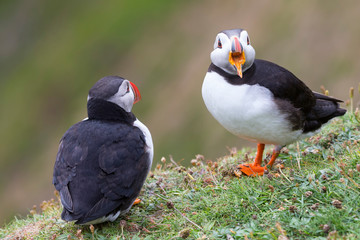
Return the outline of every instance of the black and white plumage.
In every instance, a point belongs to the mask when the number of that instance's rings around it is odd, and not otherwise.
[[[78,224],[92,224],[115,220],[119,215],[128,212],[140,191],[151,167],[153,156],[153,145],[151,135],[146,126],[136,119],[131,110],[134,102],[140,101],[140,94],[136,86],[128,80],[115,76],[109,76],[101,79],[90,89],[87,102],[88,118],[74,125],[66,132],[61,140],[54,168],[53,181],[55,188],[59,191],[63,207],[62,218],[67,221],[74,221]]]
[[[346,110],[339,108],[340,100],[313,92],[300,80],[286,69],[268,61],[255,59],[255,51],[251,44],[247,31],[239,29],[221,31],[217,36],[214,45],[214,49],[211,53],[211,64],[205,77],[202,88],[202,94],[206,107],[218,122],[229,131],[238,136],[258,143],[258,153],[254,165],[238,166],[246,175],[261,175],[266,166],[256,170],[261,162],[264,144],[275,144],[275,148],[273,156],[268,166],[272,165],[282,147],[288,144],[313,134],[325,123],[334,117],[344,115]]]

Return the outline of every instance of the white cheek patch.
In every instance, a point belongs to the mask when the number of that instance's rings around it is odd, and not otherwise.
[[[247,46],[247,39],[248,35],[247,31],[243,30],[240,35],[240,40],[242,44],[246,44]]]
[[[135,97],[133,92],[131,91],[127,92],[127,93],[122,89],[121,88],[122,85],[121,85],[117,93],[107,100],[116,104],[128,112],[131,112],[133,106],[134,98]]]
[[[219,33],[216,38],[214,45],[214,49],[211,53],[210,56],[212,63],[226,72],[230,74],[237,75],[237,71],[234,66],[230,64],[229,59],[229,54],[231,46],[231,42],[227,35],[223,33]],[[247,39],[248,35],[246,31],[242,31],[239,39],[243,47],[245,55],[246,61],[242,68],[243,72],[244,72],[251,67],[255,59],[255,50],[251,45],[247,45]],[[220,39],[223,48],[218,48],[218,40]]]
[[[212,48],[216,49],[218,46],[218,42],[220,38],[218,37],[217,36],[214,43],[214,47]]]

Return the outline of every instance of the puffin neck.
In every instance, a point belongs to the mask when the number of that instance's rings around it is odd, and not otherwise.
[[[247,71],[243,72],[243,78],[241,78],[237,75],[234,75],[227,72],[215,65],[216,64],[211,63],[208,69],[208,72],[215,72],[222,76],[228,81],[232,82],[236,81],[238,84],[243,83],[246,81],[247,77],[249,77],[253,75],[256,68],[255,61],[251,66],[250,68],[249,68],[245,70]]]
[[[130,124],[132,124],[136,119],[136,118],[133,113],[129,112],[127,112],[122,108],[114,103],[101,99],[95,99],[97,98],[88,100],[87,105],[88,117],[89,119],[113,121],[118,122],[124,122]]]

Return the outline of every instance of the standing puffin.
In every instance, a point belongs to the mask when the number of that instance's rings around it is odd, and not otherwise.
[[[66,221],[73,221],[77,224],[94,224],[109,221],[113,221],[121,214],[128,212],[140,192],[152,164],[153,154],[153,145],[151,135],[147,127],[138,120],[131,111],[133,104],[141,99],[140,93],[135,84],[123,78],[116,76],[108,76],[101,79],[90,89],[87,102],[88,118],[72,126],[61,139],[53,173],[53,183],[56,189],[60,194],[61,202],[63,206],[62,219]]]
[[[216,37],[213,50],[210,55],[212,63],[209,67],[202,86],[202,96],[208,110],[221,125],[236,136],[258,143],[257,152],[254,163],[248,164],[241,164],[237,167],[245,174],[250,176],[263,175],[265,169],[272,166],[280,151],[284,146],[298,140],[312,135],[325,123],[331,119],[345,114],[346,110],[338,107],[340,100],[311,91],[305,84],[290,72],[282,67],[265,60],[255,59],[255,51],[251,44],[247,31],[242,29],[233,29],[220,32]],[[275,145],[271,159],[265,166],[261,166],[263,153],[265,144],[271,144]]]

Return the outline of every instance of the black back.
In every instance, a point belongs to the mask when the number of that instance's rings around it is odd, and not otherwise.
[[[55,187],[60,193],[61,201],[64,207],[62,215],[63,219],[69,221],[77,220],[78,224],[85,223],[117,211],[128,209],[139,193],[150,168],[149,161],[149,155],[146,151],[146,145],[143,133],[137,128],[128,123],[121,121],[109,121],[90,119],[78,123],[74,125],[66,132],[61,141],[54,169],[53,180]]]

